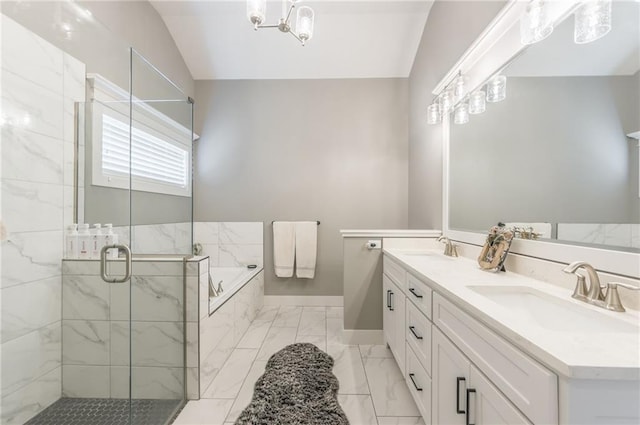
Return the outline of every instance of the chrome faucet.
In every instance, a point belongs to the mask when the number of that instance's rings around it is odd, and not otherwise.
[[[445,243],[444,255],[447,256],[454,257],[458,257],[457,246],[453,244],[449,238],[443,235],[437,239],[438,242],[442,242],[441,241]]]
[[[603,301],[604,297],[602,293],[599,278],[595,268],[589,264],[583,261],[577,261],[570,264],[562,270],[563,272],[577,275],[578,279],[576,287],[572,296],[574,298],[591,303],[595,303],[595,301]],[[587,292],[586,288],[584,276],[576,272],[582,267],[586,271],[589,278],[589,288]]]

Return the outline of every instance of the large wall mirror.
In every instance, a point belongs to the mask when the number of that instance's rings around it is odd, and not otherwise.
[[[534,227],[543,240],[636,253],[640,253],[640,186],[638,140],[627,135],[640,132],[640,3],[635,1],[613,1],[612,29],[606,36],[587,44],[574,44],[574,18],[572,13],[559,23],[549,37],[525,49],[500,71],[507,79],[506,100],[487,104],[485,113],[470,116],[469,123],[459,125],[452,122],[449,127],[448,225],[451,230],[484,233],[498,221]]]

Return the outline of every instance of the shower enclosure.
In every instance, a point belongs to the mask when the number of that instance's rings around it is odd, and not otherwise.
[[[59,187],[62,212],[60,222],[44,225],[51,210],[46,206],[41,210],[3,196],[3,220],[6,211],[23,209],[33,224],[9,228],[12,223],[6,219],[7,231],[2,240],[2,260],[11,259],[12,248],[23,255],[22,234],[35,235],[42,229],[42,242],[57,247],[48,255],[49,267],[44,275],[49,296],[34,294],[30,278],[14,279],[10,266],[2,270],[3,307],[2,320],[2,424],[92,423],[158,425],[169,423],[187,400],[187,274],[192,246],[192,141],[193,101],[154,65],[96,21],[88,11],[74,2],[3,2],[3,84],[5,73],[5,52],[39,48],[51,56],[60,57],[60,69],[50,74],[47,63],[33,65],[37,55],[26,55],[22,67],[33,71],[34,86],[48,95],[59,88],[50,75],[59,75],[62,91],[59,102],[34,98],[34,108],[49,107],[51,116],[62,115],[61,135],[37,122],[46,119],[40,110],[30,114],[33,126],[3,132],[3,157],[30,141],[20,137],[22,133],[59,141],[65,155],[60,165],[64,175]],[[110,224],[116,240],[108,239],[114,246],[93,258],[67,258],[64,236],[72,223],[85,223],[106,233],[105,224]],[[13,331],[14,313],[5,307],[6,295],[19,304],[40,303],[33,308],[53,313],[31,329]],[[24,177],[2,169],[3,195],[7,192],[7,183]],[[52,183],[34,180],[35,193],[52,189]],[[48,344],[28,342],[33,334],[41,335],[46,328]],[[18,342],[24,354],[34,358],[16,364]],[[23,266],[41,269],[36,253]],[[32,167],[27,153],[18,158],[26,170]],[[9,69],[7,74],[21,84],[24,77]],[[3,111],[13,107],[5,104],[5,85],[3,89]],[[19,59],[8,57],[9,66]],[[36,322],[27,316],[24,323]],[[23,293],[13,289],[25,286]]]

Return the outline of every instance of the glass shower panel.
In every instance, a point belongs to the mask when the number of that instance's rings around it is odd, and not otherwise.
[[[131,176],[130,197],[131,245],[135,265],[130,287],[131,307],[130,349],[132,413],[132,424],[143,424],[149,411],[157,424],[167,423],[185,402],[187,390],[186,319],[186,260],[192,251],[192,102],[185,94],[140,54],[131,49]]]

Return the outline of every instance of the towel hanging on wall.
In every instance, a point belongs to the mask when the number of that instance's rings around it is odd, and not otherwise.
[[[295,255],[295,222],[281,222],[273,222],[273,244],[274,266],[275,272],[277,277],[287,278],[293,276],[293,272]]]
[[[295,245],[296,267],[296,277],[308,279],[313,279],[315,275],[315,271],[317,254],[317,222],[296,222],[295,227]]]

